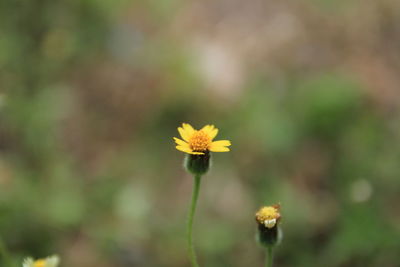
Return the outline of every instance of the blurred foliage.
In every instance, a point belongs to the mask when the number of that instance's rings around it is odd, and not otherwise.
[[[194,1],[18,0],[0,1],[0,215],[1,239],[12,261],[2,257],[2,265],[19,266],[25,256],[42,257],[59,252],[63,266],[87,267],[128,266],[188,266],[184,230],[192,180],[182,169],[183,155],[174,149],[172,137],[177,135],[176,127],[183,121],[199,127],[212,122],[220,129],[219,138],[233,140],[232,152],[213,155],[213,169],[204,179],[195,226],[195,236],[200,260],[204,266],[262,266],[264,253],[254,242],[255,228],[254,213],[261,206],[279,202],[282,206],[284,241],[276,253],[276,266],[398,266],[400,245],[399,180],[400,137],[399,116],[400,18],[398,1],[294,1]]]

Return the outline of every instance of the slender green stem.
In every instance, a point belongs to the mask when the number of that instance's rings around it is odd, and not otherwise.
[[[189,253],[190,260],[193,267],[199,267],[193,243],[192,232],[193,221],[196,208],[197,201],[199,193],[201,177],[201,175],[195,175],[194,178],[193,190],[191,204],[188,217],[187,226],[187,238]]]
[[[272,267],[273,265],[273,251],[272,246],[269,246],[267,249],[267,257],[265,267]]]

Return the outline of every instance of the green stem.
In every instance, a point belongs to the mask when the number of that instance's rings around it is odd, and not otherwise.
[[[189,255],[191,263],[193,267],[199,267],[195,251],[193,244],[192,232],[193,220],[196,208],[197,201],[199,193],[201,177],[201,175],[194,175],[194,180],[192,197],[190,209],[187,224],[187,239],[189,251]]]
[[[267,249],[267,257],[265,267],[272,267],[273,265],[273,251],[272,246],[269,246]]]

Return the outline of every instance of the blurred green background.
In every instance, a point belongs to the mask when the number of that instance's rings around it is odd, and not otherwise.
[[[283,243],[276,251],[275,266],[386,266],[400,266],[400,167],[400,96],[400,2],[396,0],[322,1],[223,0],[189,1],[169,0],[117,1],[95,0],[2,0],[0,6],[0,235],[15,267],[27,256],[43,257],[57,252],[62,259],[62,266],[86,267],[165,266],[189,266],[186,250],[185,223],[192,187],[192,179],[182,168],[183,153],[175,150],[172,136],[178,136],[176,128],[184,121],[198,128],[210,123],[221,129],[218,138],[232,140],[232,152],[213,154],[213,170],[204,176],[195,223],[195,241],[202,266],[263,266],[264,252],[254,241],[256,226],[254,215],[258,207],[279,202],[282,206]]]

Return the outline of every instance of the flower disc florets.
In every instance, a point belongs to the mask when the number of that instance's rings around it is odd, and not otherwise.
[[[204,132],[205,131],[200,130],[193,133],[192,137],[188,140],[190,141],[188,142],[191,149],[196,152],[203,152],[209,150],[209,147],[211,143],[211,139],[209,135]]]
[[[258,223],[262,224],[266,227],[268,228],[272,228],[277,224],[280,219],[281,215],[280,216],[279,210],[280,206],[279,205],[275,205],[273,206],[266,206],[261,208],[256,214],[256,219]]]

